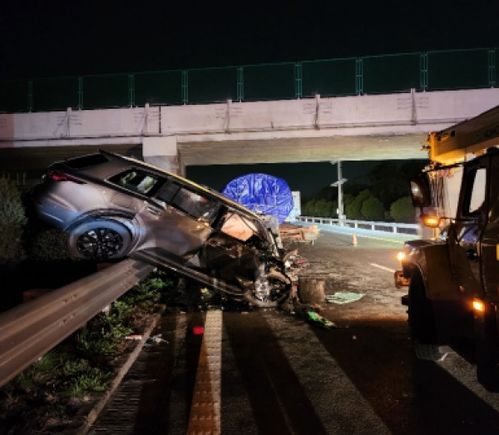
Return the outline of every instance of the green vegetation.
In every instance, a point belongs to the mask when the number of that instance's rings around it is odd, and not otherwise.
[[[393,202],[390,207],[390,214],[393,219],[397,222],[406,223],[410,223],[414,222],[415,218],[415,213],[410,196],[405,196]]]
[[[0,421],[19,421],[19,433],[33,433],[45,427],[48,418],[63,427],[70,416],[93,396],[106,390],[113,376],[114,371],[119,362],[133,345],[123,338],[131,334],[141,333],[151,313],[155,312],[164,295],[170,293],[173,282],[164,272],[157,272],[152,277],[137,285],[118,300],[114,302],[108,313],[102,313],[95,317],[83,328],[74,334],[54,349],[0,390]]]
[[[382,221],[385,217],[385,212],[383,204],[380,200],[373,196],[368,196],[362,203],[361,210],[361,214],[363,219],[375,221]]]
[[[415,214],[409,195],[409,178],[416,175],[420,170],[424,163],[419,161],[392,162],[388,161],[380,163],[373,168],[368,175],[361,178],[349,180],[343,187],[343,200],[345,213],[348,219],[380,221],[392,221],[410,223],[415,222]],[[316,196],[305,201],[302,206],[302,215],[322,217],[330,217],[337,218],[337,188],[328,186],[322,189]]]
[[[22,242],[24,227],[27,221],[20,193],[14,183],[6,178],[0,178],[0,263],[7,263],[16,262],[20,260],[24,253]]]
[[[31,258],[38,261],[59,261],[68,260],[69,256],[67,250],[67,241],[68,235],[65,233],[56,229],[43,229],[33,234],[30,238],[29,253]]]
[[[361,220],[365,218],[362,213],[362,208],[363,202],[367,200],[371,195],[369,190],[365,189],[357,195],[350,201],[345,203],[345,213],[348,218],[351,219]]]
[[[332,201],[322,198],[320,199],[313,199],[309,201],[304,204],[302,210],[302,214],[311,216],[324,217],[330,217],[336,215],[337,203],[336,201]]]

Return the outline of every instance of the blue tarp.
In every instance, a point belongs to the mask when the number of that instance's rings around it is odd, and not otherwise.
[[[291,191],[285,180],[267,174],[259,173],[251,173],[237,178],[228,183],[223,190],[224,195],[256,212],[274,216],[282,223],[289,214],[293,208],[293,200]]]

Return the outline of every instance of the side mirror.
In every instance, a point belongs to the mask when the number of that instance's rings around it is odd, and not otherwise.
[[[430,187],[427,174],[421,174],[416,177],[410,180],[410,190],[413,206],[421,208],[424,207],[430,207],[432,204],[430,192]]]

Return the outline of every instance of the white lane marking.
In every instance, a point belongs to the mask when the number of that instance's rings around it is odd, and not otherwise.
[[[467,361],[457,353],[449,349],[450,350],[446,359],[436,363],[476,396],[488,405],[492,407],[495,411],[499,412],[499,397],[497,393],[487,391],[483,386],[479,384],[476,378],[476,370],[475,366]],[[443,352],[447,349],[444,347]]]
[[[277,340],[276,346],[280,346],[286,357],[289,365],[295,374],[322,425],[328,434],[343,434],[347,433],[387,435],[392,434],[383,421],[374,410],[370,403],[357,388],[312,330],[297,319],[270,312],[261,314],[268,324]]]
[[[221,406],[221,363],[222,341],[222,310],[207,311],[206,317],[204,333],[200,351],[198,367],[196,377],[196,384],[194,389],[188,430],[187,433],[191,435],[205,433],[209,433],[213,435],[220,434],[221,430],[220,412]]]
[[[359,235],[358,233],[356,237],[373,239],[387,242],[394,243],[400,245],[402,245],[406,242],[403,240],[397,240],[379,237],[372,236],[366,235]],[[417,238],[417,236],[414,237]]]
[[[393,273],[395,273],[395,270],[378,264],[376,263],[369,263],[370,265],[379,269]]]

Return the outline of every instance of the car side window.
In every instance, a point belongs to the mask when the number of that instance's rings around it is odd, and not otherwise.
[[[142,171],[133,169],[135,170],[130,170],[111,178],[110,181],[125,188],[136,192],[141,194],[146,195],[150,194],[154,188],[158,185],[159,178],[149,173]]]
[[[210,223],[214,221],[220,208],[219,202],[213,199],[206,197],[184,187],[172,181],[167,181],[159,190],[155,197],[161,201],[163,201],[181,210],[197,219],[203,219]]]

